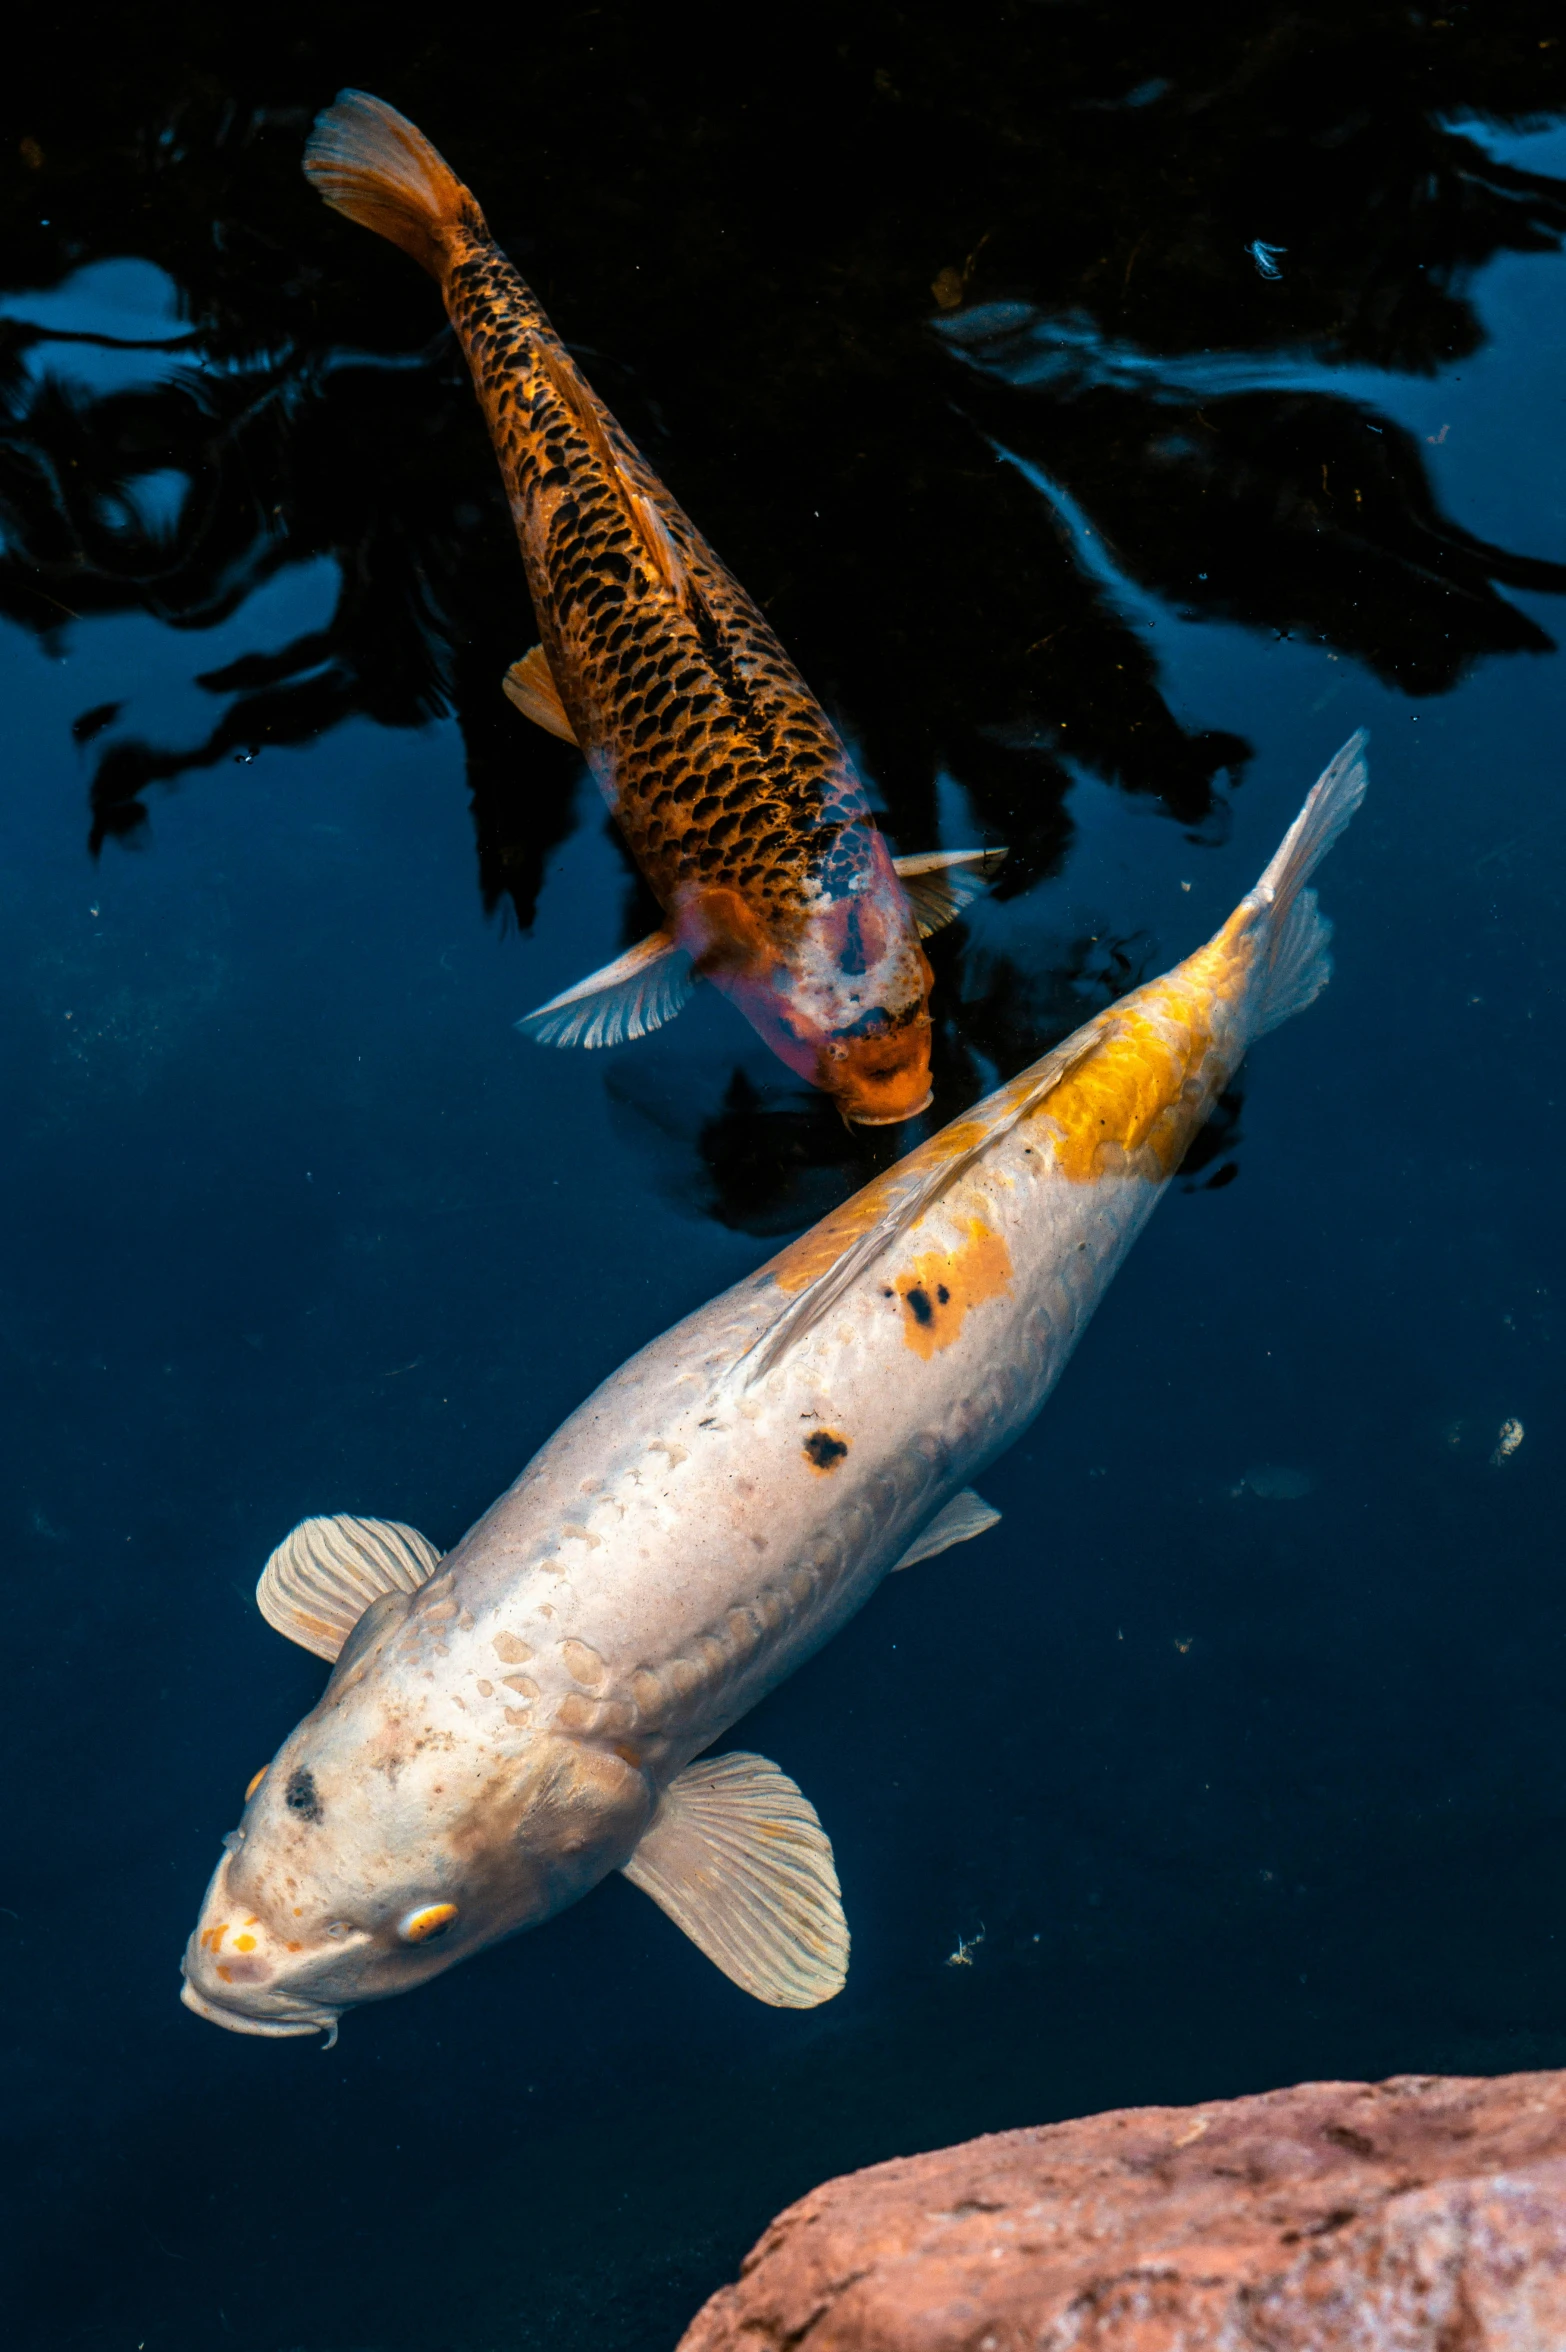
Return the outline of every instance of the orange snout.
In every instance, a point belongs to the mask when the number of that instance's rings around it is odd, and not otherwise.
[[[908,1120],[928,1107],[932,1099],[930,1064],[931,1034],[928,1014],[922,1006],[914,1019],[885,1033],[835,1041],[821,1058],[815,1081],[832,1094],[847,1120],[866,1125],[892,1125]]]

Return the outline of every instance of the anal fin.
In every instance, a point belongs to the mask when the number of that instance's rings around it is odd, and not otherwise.
[[[423,1534],[406,1524],[341,1515],[305,1519],[270,1555],[256,1589],[257,1606],[272,1628],[324,1659],[336,1661],[350,1633],[369,1607],[390,1593],[413,1593],[432,1575],[443,1555]]]
[[[551,734],[579,748],[578,738],[563,705],[543,648],[540,644],[510,667],[502,680],[505,695],[523,715]]]
[[[673,1019],[689,1000],[695,987],[690,958],[666,930],[659,930],[604,967],[519,1020],[515,1026],[537,1042],[559,1046],[606,1047],[648,1034]]]
[[[773,1763],[755,1754],[734,1752],[688,1765],[665,1789],[650,1827],[623,1870],[626,1877],[652,1897],[708,1958],[743,1989],[772,2006],[808,2009],[836,1995],[847,1978],[849,1936],[829,1841],[813,1809],[796,1784]]]
[[[1009,853],[1004,847],[985,849],[920,853],[892,860],[913,909],[920,937],[926,937],[945,926],[985,890]]]
[[[1000,1521],[1002,1514],[971,1489],[964,1489],[949,1501],[895,1563],[889,1573],[901,1571],[981,1534]]]

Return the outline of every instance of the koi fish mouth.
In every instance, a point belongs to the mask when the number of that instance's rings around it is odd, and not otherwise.
[[[298,2036],[324,2030],[334,2036],[342,2012],[319,2004],[275,1994],[269,1997],[269,2014],[259,2015],[215,2001],[197,1989],[187,1975],[181,1989],[181,2002],[200,2017],[234,2032],[272,2038]]]
[[[814,1074],[815,1082],[831,1093],[846,1120],[864,1126],[891,1126],[915,1117],[928,1108],[932,1100],[929,1018],[921,1003],[901,1020],[888,1022],[883,1014],[868,1014],[850,1030],[823,1041]]]
[[[222,1912],[234,1910],[227,1878],[231,1856],[226,1854],[214,1877],[202,1918],[209,1922],[216,1897],[219,1923],[198,1925],[181,1958],[182,2002],[197,2015],[234,2032],[273,2037],[335,2031],[342,2007],[321,1995],[339,1987],[310,1984],[329,1967],[341,1966],[344,1944],[302,1965],[278,1953],[262,1922],[239,1911],[244,1923],[227,1951],[219,1951],[230,1931]],[[286,1971],[280,1979],[279,1960]]]
[[[882,1112],[859,1109],[843,1111],[845,1118],[855,1125],[878,1127],[901,1124],[929,1109],[933,1101],[933,1086],[924,1093],[923,1098],[906,1108]]]
[[[929,1108],[933,1099],[929,1059],[928,1031],[888,1042],[878,1038],[852,1041],[846,1052],[835,1053],[816,1079],[830,1090],[846,1121],[872,1128],[903,1123]]]

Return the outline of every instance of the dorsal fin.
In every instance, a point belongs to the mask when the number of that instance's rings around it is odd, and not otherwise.
[[[392,1592],[414,1592],[432,1575],[442,1555],[424,1535],[406,1524],[342,1515],[310,1518],[299,1524],[269,1558],[256,1588],[257,1605],[269,1625],[320,1657],[336,1661],[351,1631],[372,1604]]]
[[[1008,1085],[956,1121],[857,1194],[759,1271],[793,1294],[786,1307],[735,1363],[734,1374],[746,1389],[763,1380],[828,1311],[847,1287],[981,1158],[991,1145],[1025,1118],[1100,1041],[1105,1028],[1101,1017],[1072,1035]]]
[[[644,542],[671,595],[682,601],[688,600],[689,582],[677,550],[654,504],[641,494],[631,489],[629,496],[633,515]]]
[[[685,571],[667,529],[652,503],[632,486],[606,434],[595,400],[569,364],[561,360],[546,344],[540,346],[540,363],[555,389],[576,418],[601,464],[606,468],[619,489],[634,530],[651,565],[673,596],[683,599],[688,591]]]

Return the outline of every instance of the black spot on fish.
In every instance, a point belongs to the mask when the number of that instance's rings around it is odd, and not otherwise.
[[[320,1820],[322,1810],[312,1774],[308,1769],[298,1768],[291,1775],[286,1785],[285,1804],[304,1819],[313,1822]]]
[[[921,1286],[914,1286],[906,1295],[907,1304],[915,1319],[922,1326],[927,1326],[933,1321],[934,1309],[927,1293]]]
[[[937,1299],[941,1305],[949,1304],[950,1294],[949,1289],[944,1285],[937,1285]]]
[[[849,1449],[848,1441],[827,1430],[817,1430],[804,1441],[803,1452],[818,1471],[831,1471],[845,1457]]]

